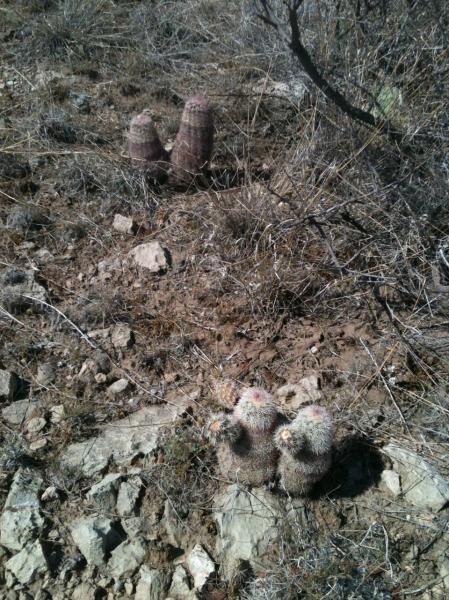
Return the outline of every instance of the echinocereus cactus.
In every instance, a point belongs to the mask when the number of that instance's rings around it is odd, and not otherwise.
[[[232,410],[237,402],[239,397],[239,394],[236,386],[233,381],[227,379],[223,379],[225,380],[215,381],[214,388],[215,396],[219,404],[226,409]]]
[[[212,154],[214,129],[213,122],[213,110],[205,96],[197,95],[187,100],[182,116],[180,126],[171,155],[171,162],[173,166],[173,173],[175,180],[183,182],[189,181],[192,177],[201,172],[207,164]]]
[[[278,414],[271,395],[262,389],[256,388],[248,388],[241,396],[231,415],[214,416],[208,425],[208,435],[217,445],[217,456],[221,472],[226,478],[248,484],[257,486],[272,479],[276,472],[278,452],[274,444],[273,433],[278,423]]]
[[[135,167],[143,169],[150,177],[158,178],[167,173],[168,154],[163,147],[158,135],[155,125],[150,115],[147,111],[143,111],[142,113],[132,118],[128,137],[129,147],[129,155]]]
[[[291,495],[304,495],[310,492],[312,486],[322,478],[330,467],[333,435],[333,427],[331,417],[325,408],[316,405],[312,405],[301,409],[291,423],[278,429],[275,434],[275,445],[281,453],[278,466],[281,486]]]

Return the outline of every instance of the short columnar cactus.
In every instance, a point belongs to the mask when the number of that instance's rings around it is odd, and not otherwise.
[[[163,147],[158,135],[155,125],[150,115],[147,111],[143,111],[142,113],[132,118],[128,137],[129,145],[129,155],[134,165],[144,170],[152,177],[159,177],[165,174],[168,160],[168,155]]]
[[[278,414],[271,395],[262,389],[256,388],[248,388],[241,396],[231,415],[214,416],[208,424],[208,435],[217,445],[217,455],[221,472],[225,478],[256,486],[272,479],[276,472],[278,452],[274,444],[273,433],[278,423]]]
[[[212,108],[207,99],[200,94],[187,100],[182,116],[180,126],[171,155],[174,177],[180,181],[187,181],[203,170],[212,155],[214,129]]]
[[[278,466],[281,484],[287,492],[293,495],[303,495],[309,493],[313,485],[323,477],[331,465],[331,452],[333,436],[333,427],[331,417],[325,408],[315,405],[311,405],[300,410],[294,420],[289,424],[278,429],[275,434],[275,444],[281,453]]]

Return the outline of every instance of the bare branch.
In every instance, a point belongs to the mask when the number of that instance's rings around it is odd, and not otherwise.
[[[399,144],[403,142],[403,134],[399,131],[386,120],[379,120],[371,113],[351,104],[347,98],[330,84],[322,75],[313,61],[311,56],[302,42],[298,16],[298,10],[303,1],[290,1],[286,3],[288,15],[288,33],[285,29],[285,25],[278,20],[268,0],[260,0],[260,5],[262,12],[257,15],[265,23],[273,28],[298,60],[302,68],[316,86],[336,105],[346,114],[353,119],[372,129],[376,129],[389,137],[395,142]]]

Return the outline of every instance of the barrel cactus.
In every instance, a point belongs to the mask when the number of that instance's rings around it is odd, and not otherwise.
[[[174,179],[181,182],[187,182],[204,169],[210,159],[212,152],[214,131],[212,106],[204,96],[198,95],[187,100],[182,116],[180,126],[171,155],[171,160],[173,168]]]
[[[333,427],[331,418],[326,409],[317,405],[310,405],[300,410],[293,421],[288,425],[280,427],[276,432],[274,438],[275,444],[280,453],[278,468],[281,486],[289,493],[293,495],[304,495],[309,493],[315,483],[321,480],[330,467],[333,435]]]
[[[225,478],[256,486],[269,481],[275,477],[278,452],[274,444],[273,433],[278,423],[278,414],[271,395],[260,388],[248,388],[242,394],[231,415],[215,415],[208,424],[208,435],[217,446],[217,454],[220,470]]]
[[[132,118],[128,137],[129,145],[129,155],[132,161],[133,165],[144,170],[147,175],[154,178],[162,177],[167,171],[168,155],[161,142],[154,123],[148,111],[143,111],[142,113]]]

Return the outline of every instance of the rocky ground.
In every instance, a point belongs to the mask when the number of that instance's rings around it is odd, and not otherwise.
[[[298,131],[308,130],[317,105],[302,84],[269,83],[254,65],[239,69],[225,61],[203,67],[216,75],[213,86],[203,79],[204,70],[178,71],[176,80],[135,64],[123,74],[123,63],[137,57],[114,47],[120,69],[76,56],[29,59],[41,33],[20,2],[1,27],[3,61],[0,72],[0,375],[1,442],[0,597],[9,600],[169,599],[349,599],[446,598],[449,589],[447,427],[447,297],[432,281],[434,249],[446,233],[443,224],[431,225],[428,215],[412,215],[391,199],[399,188],[362,179],[375,168],[392,169],[394,151],[375,148],[359,171],[346,160],[358,142],[335,138],[334,123],[316,126],[320,139],[290,148]],[[331,471],[308,498],[290,498],[277,482],[253,489],[220,477],[214,449],[203,433],[209,415],[219,409],[214,384],[227,377],[242,386],[258,385],[275,394],[280,410],[290,417],[305,397],[328,407],[337,429]],[[199,87],[215,103],[216,149],[207,175],[189,188],[150,182],[129,164],[125,135],[131,115],[150,107],[167,149],[174,140],[184,99]],[[284,384],[296,384],[296,395],[286,398],[277,392]]]

